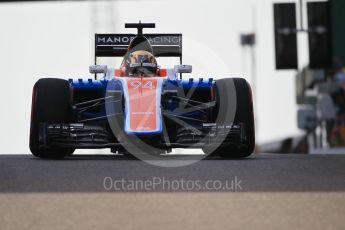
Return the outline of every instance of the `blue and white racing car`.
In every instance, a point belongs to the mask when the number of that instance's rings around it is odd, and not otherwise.
[[[254,150],[255,140],[253,108],[251,88],[245,79],[237,78],[227,78],[216,80],[212,78],[183,79],[182,74],[192,72],[192,66],[182,65],[182,34],[143,34],[143,28],[155,28],[155,23],[127,23],[125,28],[137,28],[137,34],[95,34],[95,64],[90,67],[90,73],[94,74],[94,79],[71,79],[67,80],[50,78],[39,79],[33,88],[30,139],[30,148],[33,155],[43,158],[62,158],[71,154],[77,149],[88,149],[109,148],[113,153],[134,154],[139,153],[150,156],[156,156],[171,152],[172,148],[198,148],[203,150],[205,154],[212,154],[227,158],[240,158],[249,156]],[[116,69],[97,64],[97,57],[123,57],[122,65]],[[158,57],[177,57],[181,61],[172,68],[162,68],[157,63]]]

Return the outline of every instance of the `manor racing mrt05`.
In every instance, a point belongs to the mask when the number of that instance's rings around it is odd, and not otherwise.
[[[218,155],[225,158],[240,158],[249,156],[254,150],[255,140],[253,106],[251,89],[247,81],[241,78],[227,78],[216,80],[212,78],[183,79],[181,74],[192,72],[192,66],[182,65],[182,34],[143,34],[143,28],[155,28],[155,23],[127,23],[125,28],[137,28],[137,34],[95,34],[95,65],[90,66],[90,73],[95,75],[94,79],[71,79],[67,80],[50,78],[39,79],[33,89],[30,136],[30,148],[33,155],[43,158],[62,158],[71,154],[77,149],[89,149],[108,148],[114,153],[130,154],[137,153],[149,156],[163,156],[175,148],[200,148],[207,154]],[[108,66],[97,64],[97,57],[123,57],[122,65],[117,69],[108,68]],[[180,63],[171,68],[162,68],[157,63],[157,57],[172,57],[179,58]],[[97,80],[98,75],[103,75],[101,79]]]

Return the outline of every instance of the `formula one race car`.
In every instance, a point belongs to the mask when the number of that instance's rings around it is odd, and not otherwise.
[[[249,156],[254,151],[255,141],[252,95],[250,86],[245,79],[237,78],[227,78],[216,80],[212,78],[182,79],[182,73],[191,73],[193,67],[182,64],[182,34],[143,34],[143,28],[155,28],[155,23],[126,23],[125,28],[137,28],[137,34],[95,34],[95,65],[90,66],[90,73],[94,74],[94,79],[71,79],[67,80],[50,78],[39,79],[33,88],[30,139],[30,148],[33,155],[43,158],[62,158],[71,154],[77,149],[87,149],[110,148],[113,153],[134,154],[141,154],[149,156],[158,156],[171,152],[172,148],[200,148],[207,154],[212,154],[227,158],[240,158]],[[97,64],[97,57],[123,57],[121,68],[113,69]],[[168,69],[157,66],[157,57],[176,57],[180,59],[180,64]]]

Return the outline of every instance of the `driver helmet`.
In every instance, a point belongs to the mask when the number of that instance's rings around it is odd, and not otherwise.
[[[128,54],[127,58],[125,59],[125,63],[124,63],[127,74],[132,75],[130,76],[141,75],[155,75],[157,72],[157,63],[155,58],[153,54],[147,51],[143,50],[138,50]]]

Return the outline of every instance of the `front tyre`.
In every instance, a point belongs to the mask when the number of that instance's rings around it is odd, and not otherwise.
[[[245,141],[243,143],[233,144],[223,143],[218,146],[209,146],[202,149],[207,154],[218,155],[224,158],[242,158],[247,157],[253,153],[255,146],[255,140],[254,119],[252,95],[251,87],[245,79],[239,78],[229,78],[225,79],[217,80],[215,84],[215,93],[217,105],[213,113],[217,123],[224,124],[234,123],[239,124],[240,123],[244,125],[243,133],[245,137]],[[237,96],[233,97],[234,93]],[[236,92],[232,92],[234,89]]]
[[[61,158],[74,153],[74,149],[70,148],[48,147],[41,147],[39,141],[39,129],[40,123],[70,123],[73,119],[71,103],[72,95],[70,85],[68,81],[61,79],[45,78],[37,81],[33,88],[31,116],[30,137],[30,150],[34,156],[42,158]]]

